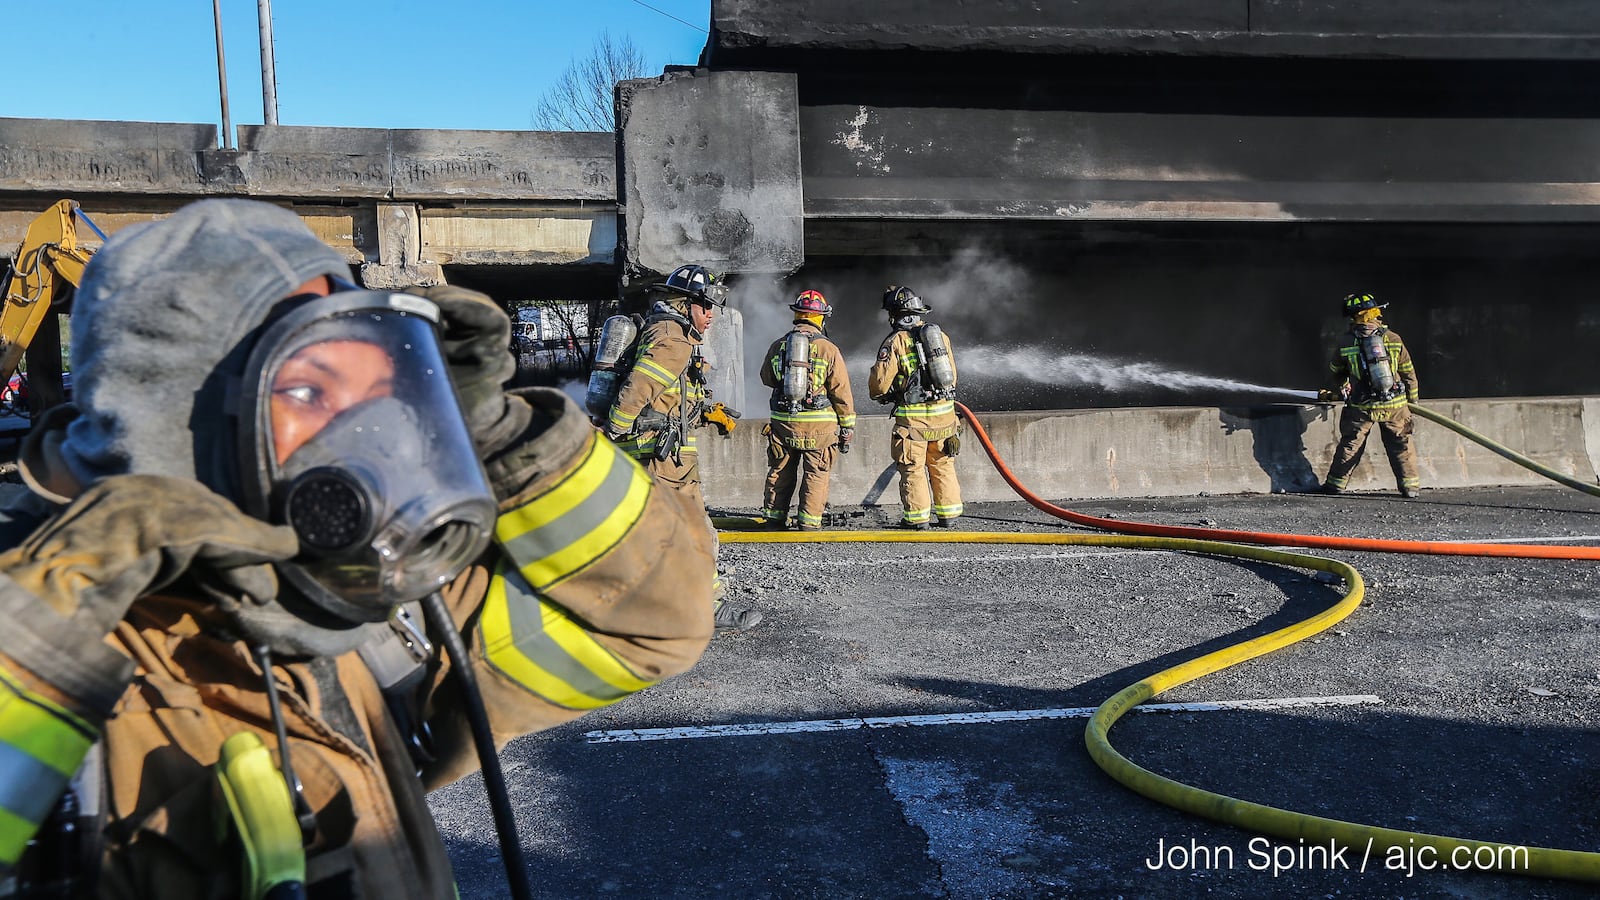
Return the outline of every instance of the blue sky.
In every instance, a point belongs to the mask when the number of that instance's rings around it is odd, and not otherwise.
[[[710,0],[458,0],[272,0],[279,121],[286,125],[418,128],[527,129],[538,98],[575,56],[586,56],[602,31],[630,38],[643,53],[653,75],[665,64],[694,64],[706,39]],[[213,12],[211,0],[75,0],[66,4],[17,0],[6,4],[6,52],[0,55],[0,116],[203,123],[221,124]],[[236,125],[263,122],[257,0],[221,0],[231,120]]]

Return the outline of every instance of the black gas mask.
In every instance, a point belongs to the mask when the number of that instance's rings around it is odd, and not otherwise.
[[[315,606],[351,623],[384,621],[395,606],[422,598],[450,581],[486,548],[492,534],[497,507],[477,456],[437,341],[438,307],[414,295],[349,289],[323,297],[307,297],[265,328],[249,359],[241,388],[241,477],[250,514],[292,527],[300,540],[300,555],[278,567],[290,584]]]

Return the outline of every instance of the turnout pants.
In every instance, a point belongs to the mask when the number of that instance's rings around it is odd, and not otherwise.
[[[798,483],[799,489],[799,507],[796,518],[798,527],[816,528],[821,526],[828,498],[830,475],[838,455],[836,442],[813,449],[791,447],[775,434],[768,434],[767,458],[769,469],[765,482],[762,515],[767,521],[781,524],[786,520],[791,499]]]
[[[684,453],[682,466],[670,459],[658,460],[652,454],[638,461],[658,484],[686,495],[702,510],[706,509],[699,473],[697,453]],[[711,536],[714,567],[713,586],[713,605],[719,605],[726,591],[720,567],[717,562],[720,556],[720,540],[715,526],[707,513],[704,518],[705,525]]]
[[[900,476],[900,497],[903,508],[903,521],[912,524],[928,523],[932,514],[942,520],[954,519],[962,514],[963,508],[954,457],[946,454],[944,447],[946,439],[931,441],[922,439],[912,428],[896,424],[891,435],[891,455]]]
[[[1369,433],[1373,426],[1377,426],[1399,488],[1414,490],[1420,487],[1420,478],[1412,437],[1415,420],[1407,406],[1373,412],[1347,404],[1342,410],[1339,423],[1340,439],[1326,480],[1328,485],[1343,490],[1347,485],[1351,474],[1362,458]]]

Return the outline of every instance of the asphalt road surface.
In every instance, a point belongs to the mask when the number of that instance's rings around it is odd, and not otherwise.
[[[563,727],[515,741],[502,753],[538,897],[1019,897],[1591,897],[1592,885],[1425,867],[1426,859],[1361,859],[1358,852],[1267,838],[1170,809],[1131,792],[1098,770],[1083,748],[1084,718],[1073,713],[1162,668],[1302,619],[1336,601],[1337,589],[1297,569],[1167,552],[1078,547],[845,543],[723,546],[738,600],[761,607],[767,620],[748,632],[718,637],[692,672]],[[1128,715],[1110,734],[1115,747],[1142,766],[1189,784],[1299,812],[1414,831],[1538,846],[1600,851],[1600,653],[1600,563],[1333,552],[1366,578],[1367,600],[1352,616],[1317,637],[1154,698],[1155,703],[1316,698],[1255,708]],[[1392,538],[1600,543],[1600,500],[1562,487],[1427,491],[1415,502],[1391,494],[1231,496],[1075,503],[1082,512],[1170,524]],[[466,898],[508,897],[482,783],[475,775],[431,796]],[[964,531],[1080,531],[1018,502],[970,506]],[[857,531],[889,524],[898,508],[875,508],[847,520]]]

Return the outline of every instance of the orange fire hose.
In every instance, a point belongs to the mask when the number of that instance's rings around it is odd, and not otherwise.
[[[1600,547],[1521,544],[1517,545],[1436,541],[1417,541],[1245,531],[1124,521],[1077,513],[1044,500],[1023,486],[1003,461],[988,435],[969,408],[957,401],[957,410],[972,429],[1001,476],[1016,493],[1033,506],[1049,514],[1076,524],[1118,533],[1232,542],[1236,543],[1375,552],[1494,557],[1583,560],[1600,560]]]

